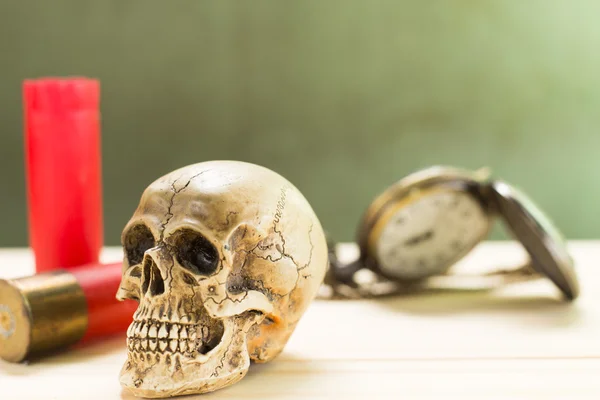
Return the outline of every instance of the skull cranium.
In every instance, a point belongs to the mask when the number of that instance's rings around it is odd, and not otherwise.
[[[246,374],[250,361],[267,362],[280,353],[300,318],[315,295],[324,276],[327,264],[326,242],[320,223],[306,200],[292,184],[271,170],[251,164],[232,161],[213,161],[192,165],[172,172],[152,183],[144,192],[138,207],[123,231],[122,239],[125,255],[122,281],[117,297],[121,299],[136,299],[140,303],[128,332],[128,358],[121,372],[120,382],[138,396],[161,397],[213,391],[238,381]]]

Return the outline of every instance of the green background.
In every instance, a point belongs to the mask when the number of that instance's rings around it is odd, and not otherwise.
[[[179,166],[211,159],[237,159],[262,164],[281,173],[299,187],[313,205],[324,226],[339,240],[352,240],[360,214],[377,193],[410,171],[433,164],[449,164],[471,168],[487,165],[499,176],[525,190],[552,217],[568,238],[598,238],[600,187],[597,182],[600,116],[600,1],[503,0],[491,1],[215,1],[2,1],[0,2],[0,188],[1,247],[27,244],[22,131],[21,80],[46,75],[84,75],[100,78],[102,85],[104,200],[107,244],[118,244],[120,231],[134,210],[142,190],[154,179]]]

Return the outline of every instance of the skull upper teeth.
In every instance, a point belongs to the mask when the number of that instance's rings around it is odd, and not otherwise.
[[[176,325],[172,325],[171,328],[169,335],[169,339],[175,339],[179,338],[178,332],[178,328]]]
[[[158,332],[158,338],[166,338],[168,334],[168,330],[167,329],[166,324],[161,324],[160,328]]]
[[[152,325],[149,329],[148,332],[148,336],[154,338],[158,337],[157,336],[157,332],[158,332],[156,325]]]
[[[195,343],[196,331],[203,328],[198,325],[183,325],[171,322],[163,322],[152,320],[144,320],[140,321],[134,321],[128,329],[128,334],[127,344],[130,351],[137,352],[142,351],[179,352],[184,353],[189,352],[193,352],[196,348],[197,343]]]

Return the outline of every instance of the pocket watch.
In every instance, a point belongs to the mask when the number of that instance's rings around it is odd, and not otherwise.
[[[451,274],[452,267],[487,236],[495,219],[502,220],[514,238],[522,244],[529,256],[529,261],[525,266],[509,270],[500,270],[489,275],[507,282],[547,277],[558,287],[567,300],[578,297],[579,287],[572,259],[568,253],[562,236],[550,221],[525,194],[504,181],[490,179],[488,170],[471,171],[450,167],[436,166],[411,174],[388,188],[373,200],[363,215],[359,225],[357,239],[360,255],[355,262],[344,264],[339,262],[332,248],[330,252],[330,270],[325,282],[338,294],[346,290],[353,290],[363,295],[375,295],[422,288],[441,277],[451,277],[460,282],[461,276]],[[361,270],[369,270],[376,278],[361,284],[358,277]]]

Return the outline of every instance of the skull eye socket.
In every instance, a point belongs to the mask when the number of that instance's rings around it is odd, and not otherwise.
[[[124,239],[124,243],[123,244],[125,252],[129,265],[136,265],[142,262],[145,252],[155,246],[155,240],[149,228],[144,225],[136,225],[129,230]]]
[[[216,271],[218,263],[218,253],[214,246],[203,236],[196,232],[191,230],[183,230],[178,232],[175,242],[177,250],[177,259],[180,265],[194,274],[203,275],[211,275]]]

